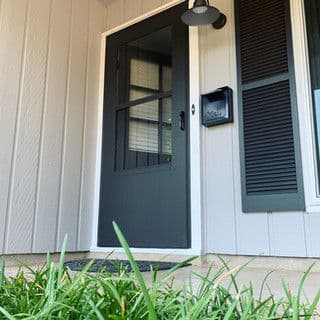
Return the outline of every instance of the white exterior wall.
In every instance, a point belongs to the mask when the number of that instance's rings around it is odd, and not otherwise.
[[[0,216],[0,253],[13,253],[58,251],[65,232],[69,234],[69,250],[85,250],[90,247],[94,204],[94,191],[98,118],[98,99],[100,44],[100,34],[170,2],[170,0],[0,0]],[[235,106],[235,123],[207,129],[202,128],[202,190],[205,237],[205,252],[233,254],[261,254],[281,256],[320,256],[320,200],[316,186],[312,121],[306,54],[303,14],[301,0],[292,0],[292,11],[294,43],[305,189],[306,193],[307,212],[243,214],[241,210],[240,176],[236,68],[233,0],[217,0],[213,3],[228,16],[228,23],[222,30],[218,31],[209,26],[199,28],[200,42],[200,55],[201,93],[209,92],[221,86],[229,85],[234,90]]]
[[[92,218],[94,190],[95,147],[99,80],[100,46],[100,35],[105,30],[106,10],[101,1],[91,0],[0,0],[0,253],[35,253],[59,250],[65,234],[69,236],[68,247],[70,251],[89,250],[91,243]]]
[[[203,130],[203,160],[204,182],[203,195],[205,218],[205,240],[206,252],[247,255],[262,254],[276,256],[297,256],[301,257],[320,256],[320,237],[317,231],[320,227],[319,200],[316,189],[316,179],[312,122],[312,109],[310,101],[308,62],[307,58],[303,1],[297,0],[291,0],[291,13],[296,77],[298,108],[300,124],[300,133],[307,212],[264,213],[250,214],[241,212],[241,194],[239,148],[236,59],[235,34],[233,0],[216,0],[215,5],[229,16],[228,23],[224,29],[217,31],[210,27],[200,28],[201,74],[201,88],[203,93],[208,92],[222,86],[229,85],[234,91],[234,99],[235,123]]]

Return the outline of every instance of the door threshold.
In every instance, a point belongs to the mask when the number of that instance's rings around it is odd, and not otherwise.
[[[197,257],[193,262],[192,260],[192,265],[203,265],[204,261],[202,256],[199,251],[191,249],[161,249],[139,248],[132,248],[131,251],[133,255],[136,260],[151,261],[175,262],[177,263],[182,262],[192,257]],[[123,248],[105,247],[92,247],[89,253],[87,254],[88,258],[97,259],[102,259],[106,258],[121,260],[127,260],[127,257]]]
[[[170,256],[174,255],[183,256],[198,256],[202,255],[200,250],[192,249],[167,249],[145,248],[130,248],[130,251],[134,254],[140,254],[151,255],[155,254],[160,255],[166,255]],[[125,254],[125,252],[123,248],[119,247],[100,247],[94,246],[90,248],[90,254],[96,254],[94,253],[101,254],[99,253],[106,254]]]

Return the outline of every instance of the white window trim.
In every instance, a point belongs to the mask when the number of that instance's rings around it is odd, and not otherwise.
[[[203,225],[201,183],[201,136],[199,99],[200,91],[199,83],[200,79],[199,48],[199,43],[198,28],[194,27],[189,28],[189,58],[190,64],[189,75],[190,117],[189,122],[190,126],[189,151],[190,188],[191,242],[191,249],[159,249],[133,248],[131,252],[138,253],[171,254],[184,255],[199,255],[203,253]],[[158,8],[110,30],[102,34],[101,39],[100,76],[99,99],[98,117],[97,140],[97,148],[95,178],[95,188],[92,241],[90,250],[93,252],[108,252],[112,251],[118,253],[124,253],[123,248],[105,247],[97,247],[98,222],[100,194],[100,184],[102,140],[103,108],[104,86],[105,58],[105,52],[107,37],[112,34],[143,20],[157,14],[183,2],[183,0],[174,0]],[[191,110],[193,104],[195,107],[195,113],[193,116]],[[193,0],[189,0],[189,7],[193,5]]]
[[[306,27],[306,21],[304,5],[304,0],[290,0],[293,47],[293,51],[295,66],[295,72],[298,112],[299,118],[299,123],[303,171],[306,208],[307,213],[320,213],[320,191],[318,185],[318,180],[319,174],[317,168],[316,140],[315,135],[313,105],[310,74],[307,32]]]

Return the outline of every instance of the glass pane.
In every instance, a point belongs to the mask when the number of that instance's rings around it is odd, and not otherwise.
[[[171,127],[167,126],[164,126],[162,132],[162,140],[163,138],[162,145],[162,153],[168,155],[172,155],[172,137],[171,139],[172,132]]]
[[[163,66],[162,69],[162,85],[163,91],[168,91],[172,90],[172,70],[171,66]]]
[[[116,170],[130,169],[169,163],[172,161],[172,103],[171,98],[155,100],[124,109],[117,112],[117,130],[116,153]]]
[[[172,99],[170,98],[166,98],[162,100],[162,142],[162,152],[165,157],[163,158],[163,162],[171,162],[172,150]]]
[[[150,93],[150,92],[143,89],[131,89],[130,92],[130,100],[132,101],[140,99],[145,97],[149,95]]]
[[[129,109],[129,115],[131,119],[134,118],[134,119],[145,120],[152,120],[157,122],[159,118],[159,104],[158,100],[154,100],[149,102],[137,105],[130,108]]]
[[[172,124],[172,99],[170,98],[166,98],[162,99],[162,118],[163,122],[170,124]]]
[[[149,122],[138,121],[130,118],[129,127],[129,136],[128,147],[129,151],[135,151],[151,153],[158,153],[159,148],[158,133],[159,128],[157,124]]]
[[[119,92],[119,103],[123,103],[139,99],[172,90],[172,27],[169,26],[146,36],[128,43],[119,49],[119,68],[118,72]]]
[[[152,62],[141,60],[143,59],[132,58],[130,62],[130,85],[138,86],[138,87],[151,89],[159,92],[160,87],[159,82],[159,72],[160,68],[159,64]]]

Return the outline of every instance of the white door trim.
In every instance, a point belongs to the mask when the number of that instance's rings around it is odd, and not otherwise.
[[[199,85],[200,76],[199,72],[200,68],[199,61],[199,43],[198,28],[194,27],[189,28],[189,74],[190,117],[189,122],[190,126],[189,149],[190,191],[191,235],[191,249],[156,249],[134,248],[131,250],[135,253],[175,254],[188,255],[199,255],[203,253],[203,224],[201,194],[201,149],[200,145],[201,141],[199,97],[200,92]],[[93,219],[92,242],[90,250],[93,252],[110,252],[110,251],[122,253],[123,248],[97,247],[98,222],[100,194],[100,184],[102,140],[103,108],[104,86],[105,60],[105,54],[107,37],[112,34],[128,27],[147,18],[166,10],[184,1],[181,0],[174,0],[150,12],[114,28],[102,34],[101,41],[100,74],[99,99],[97,137],[97,148],[95,178],[95,190]],[[192,113],[192,104],[195,108],[194,116]],[[189,1],[189,6],[192,6],[193,1]]]

